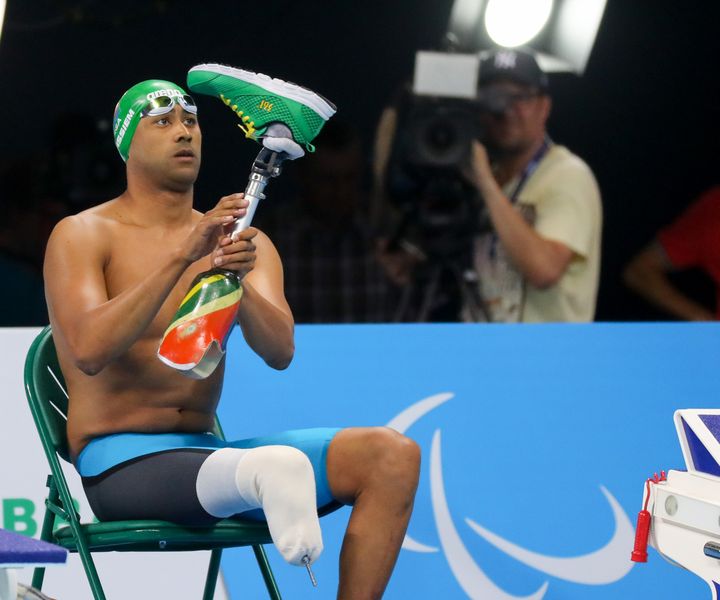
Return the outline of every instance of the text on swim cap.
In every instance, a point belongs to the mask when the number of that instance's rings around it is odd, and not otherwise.
[[[163,96],[171,97],[178,96],[183,96],[183,92],[179,90],[175,89],[163,89],[154,92],[148,93],[146,97],[148,101],[152,100],[158,97]]]
[[[117,147],[119,146],[133,117],[135,113],[134,109],[130,109],[124,120],[116,138],[115,142]]]

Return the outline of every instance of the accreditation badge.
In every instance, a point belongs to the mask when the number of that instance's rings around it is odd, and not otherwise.
[[[478,292],[483,310],[479,312],[480,318],[474,320],[502,323],[516,323],[522,320],[525,296],[525,279],[512,263],[508,254],[494,231],[489,231],[477,235],[475,239],[474,266],[477,277]],[[534,206],[517,203],[516,207],[529,225],[534,225],[536,215]]]

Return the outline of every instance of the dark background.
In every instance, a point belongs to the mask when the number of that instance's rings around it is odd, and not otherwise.
[[[187,68],[200,62],[222,62],[292,80],[318,91],[338,104],[339,116],[361,128],[368,153],[378,115],[401,81],[411,76],[415,50],[436,48],[446,28],[452,0],[397,0],[378,2],[268,0],[262,4],[214,0],[138,1],[9,0],[0,47],[0,106],[4,118],[0,138],[0,164],[5,184],[0,189],[1,204],[26,203],[36,195],[70,193],[78,208],[89,198],[115,193],[124,168],[115,151],[109,129],[115,102],[125,89],[144,78],[166,78],[184,85]],[[665,319],[624,288],[619,275],[626,261],[709,185],[718,182],[720,104],[718,100],[717,63],[720,57],[718,1],[609,0],[584,77],[567,74],[550,75],[554,107],[549,129],[555,140],[570,147],[592,166],[602,190],[604,209],[603,262],[597,320]],[[197,187],[198,208],[210,207],[220,195],[243,189],[255,147],[230,133],[235,128],[233,115],[213,99],[199,98],[204,136],[203,169]],[[691,275],[680,283],[709,300],[713,289],[702,277]]]

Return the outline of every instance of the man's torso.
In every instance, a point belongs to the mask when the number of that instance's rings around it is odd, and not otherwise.
[[[492,320],[502,322],[518,321],[527,322],[592,321],[594,315],[599,275],[602,214],[599,191],[591,171],[583,161],[562,146],[553,145],[518,191],[518,176],[502,187],[508,197],[515,197],[517,207],[540,235],[568,246],[576,254],[559,283],[544,289],[534,288],[525,284],[493,234],[489,233],[476,239],[476,255],[475,268],[482,283],[480,292],[486,303],[490,303]],[[483,289],[483,284],[491,289]]]
[[[195,275],[209,268],[209,259],[204,259],[193,264],[185,271],[150,324],[125,353],[113,360],[98,374],[89,376],[80,371],[70,359],[61,331],[56,327],[54,333],[59,359],[68,387],[70,399],[68,419],[68,437],[72,454],[76,455],[89,440],[98,436],[121,431],[150,432],[185,431],[206,431],[212,427],[215,411],[221,390],[224,364],[220,365],[213,375],[204,380],[192,380],[161,363],[156,354],[161,338]],[[175,230],[139,226],[116,219],[112,201],[82,214],[90,226],[102,228],[104,243],[104,277],[109,301],[142,281],[161,265],[168,254],[190,232],[188,227]]]

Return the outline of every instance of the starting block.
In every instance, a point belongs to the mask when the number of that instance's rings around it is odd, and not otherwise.
[[[640,514],[636,536],[636,545],[631,559],[637,562],[646,562],[647,556],[646,547],[649,527],[649,543],[660,553],[670,561],[694,573],[703,579],[711,589],[713,600],[720,600],[720,409],[683,409],[675,412],[674,420],[686,467],[686,471],[672,470],[664,477],[648,480],[643,498],[645,508]]]
[[[14,600],[17,596],[17,582],[14,569],[26,567],[65,564],[67,560],[67,550],[56,545],[44,541],[31,538],[9,531],[0,529],[0,600]]]

